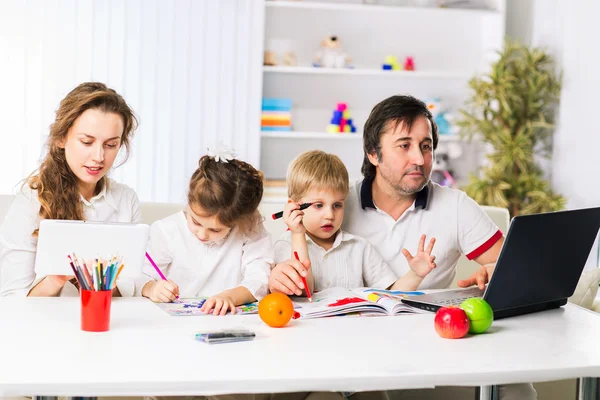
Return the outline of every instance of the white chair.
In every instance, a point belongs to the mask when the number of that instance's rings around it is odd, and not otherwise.
[[[186,205],[177,203],[164,203],[142,202],[140,206],[143,222],[147,224],[151,224],[156,221],[164,218],[177,212],[185,209]],[[286,226],[281,219],[275,220],[272,219],[272,214],[282,210],[285,203],[283,204],[268,202],[262,202],[259,206],[259,212],[265,217],[264,226],[274,239],[278,238],[286,230]]]
[[[147,224],[151,224],[156,221],[162,219],[185,209],[185,205],[177,203],[161,203],[145,202],[141,202],[140,206],[143,222]]]

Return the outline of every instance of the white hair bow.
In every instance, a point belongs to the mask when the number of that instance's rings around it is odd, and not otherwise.
[[[235,150],[227,146],[220,142],[216,147],[212,148],[208,148],[208,155],[213,158],[217,162],[222,162],[226,163],[230,160],[234,159],[236,156]]]

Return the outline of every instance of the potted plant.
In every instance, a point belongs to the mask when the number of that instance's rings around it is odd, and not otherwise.
[[[566,199],[552,191],[538,163],[539,157],[551,158],[551,145],[554,117],[560,96],[561,80],[552,57],[542,48],[529,48],[513,41],[506,40],[496,62],[492,64],[489,73],[472,78],[469,83],[473,93],[460,113],[461,117],[457,124],[461,129],[462,135],[471,138],[476,135],[491,149],[486,156],[487,160],[479,175],[471,175],[469,184],[464,188],[468,195],[481,204],[508,208],[512,218],[517,215],[554,211],[564,208]]]

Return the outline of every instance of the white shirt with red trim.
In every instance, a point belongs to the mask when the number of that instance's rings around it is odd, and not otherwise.
[[[418,194],[414,203],[396,220],[373,204],[371,187],[373,182],[369,180],[360,180],[351,186],[349,195],[345,204],[345,214],[342,228],[348,232],[362,236],[369,241],[398,276],[402,276],[410,270],[402,251],[406,247],[414,256],[422,233],[427,235],[426,246],[432,237],[437,238],[432,254],[436,256],[436,268],[421,282],[420,289],[437,289],[449,287],[454,278],[459,257],[464,254],[470,259],[476,258],[490,248],[502,237],[502,233],[477,203],[460,190],[443,187],[431,182]]]

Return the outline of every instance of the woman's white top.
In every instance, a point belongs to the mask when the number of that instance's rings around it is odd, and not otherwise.
[[[39,212],[41,207],[36,191],[25,186],[16,195],[0,228],[0,296],[26,296],[32,287],[36,285],[45,276],[36,276],[34,268],[37,245],[37,237],[31,234],[39,228],[40,220]],[[81,197],[85,219],[89,221],[100,222],[116,222],[141,223],[142,221],[138,198],[134,190],[111,179],[107,179],[106,183],[100,193],[88,201]],[[132,296],[134,288],[133,280],[120,278],[116,284],[122,296]],[[68,281],[58,295],[63,296],[78,296],[78,290]]]

